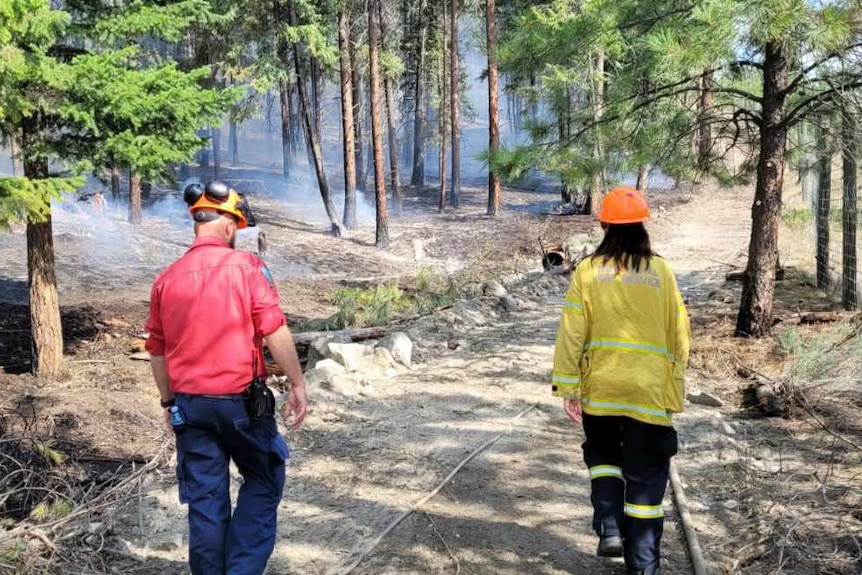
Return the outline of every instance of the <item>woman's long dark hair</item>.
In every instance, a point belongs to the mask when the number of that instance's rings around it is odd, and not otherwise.
[[[618,271],[627,270],[638,272],[643,268],[648,269],[652,257],[657,255],[651,249],[649,234],[642,223],[615,225],[607,225],[604,238],[593,256],[595,258],[601,258],[603,264],[613,261]]]

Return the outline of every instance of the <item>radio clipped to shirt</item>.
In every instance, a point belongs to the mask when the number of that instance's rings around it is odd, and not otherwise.
[[[265,379],[258,374],[257,363],[257,353],[255,352],[253,356],[253,377],[252,381],[246,390],[245,395],[248,413],[251,420],[255,421],[267,415],[274,415],[275,409],[275,399],[273,393],[266,384]]]

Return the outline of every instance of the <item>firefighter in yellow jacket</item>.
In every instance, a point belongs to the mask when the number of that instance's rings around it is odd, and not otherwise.
[[[624,557],[629,575],[658,575],[660,571],[660,543],[663,527],[662,502],[668,478],[670,459],[677,452],[677,437],[672,425],[672,413],[682,412],[685,374],[690,338],[688,317],[670,265],[651,251],[649,236],[643,224],[650,217],[647,199],[632,187],[613,188],[603,201],[599,217],[606,235],[594,255],[582,261],[574,271],[564,305],[556,346],[552,383],[553,394],[564,399],[564,410],[573,421],[583,424],[586,439],[583,450],[591,481],[591,498],[594,510],[593,527],[599,537],[598,556]]]

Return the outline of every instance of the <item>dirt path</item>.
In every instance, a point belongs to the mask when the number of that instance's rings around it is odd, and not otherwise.
[[[563,574],[622,573],[620,564],[605,565],[594,556],[595,539],[590,529],[589,484],[580,454],[582,432],[569,424],[556,399],[549,396],[547,383],[565,280],[546,276],[513,289],[523,308],[512,313],[496,310],[493,301],[466,302],[411,327],[422,362],[409,371],[374,382],[374,398],[317,403],[304,430],[289,435],[292,452],[287,490],[280,516],[280,537],[268,572],[275,574],[336,574],[360,554],[394,518],[438,484],[470,451],[502,431],[506,436],[466,466],[434,499],[396,528],[354,573],[365,575],[388,573]],[[724,273],[722,264],[745,246],[745,201],[731,191],[706,195],[661,215],[653,226],[657,251],[670,257],[694,312]],[[185,573],[185,509],[176,504],[176,487],[169,481],[165,487],[153,490],[145,513],[129,518],[117,528],[132,554],[149,559],[145,564],[161,574]],[[701,456],[687,447],[710,445],[725,433],[718,411],[699,408],[678,419],[683,448],[678,460],[683,476],[697,471],[691,463]],[[672,575],[691,572],[675,511],[666,500],[665,572]],[[721,528],[705,515],[697,519],[706,537],[721,536]],[[510,419],[535,402],[536,408],[511,426]]]

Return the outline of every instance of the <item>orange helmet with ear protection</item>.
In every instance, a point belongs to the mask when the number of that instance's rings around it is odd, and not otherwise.
[[[632,224],[646,222],[650,217],[650,209],[646,198],[640,191],[628,186],[620,186],[611,190],[605,197],[602,203],[599,218],[602,223],[614,225]]]
[[[233,189],[223,182],[219,181],[211,181],[205,187],[198,183],[190,184],[185,188],[183,196],[195,221],[207,221],[213,218],[208,214],[228,214],[236,218],[238,230],[255,226],[256,222],[245,196]]]

